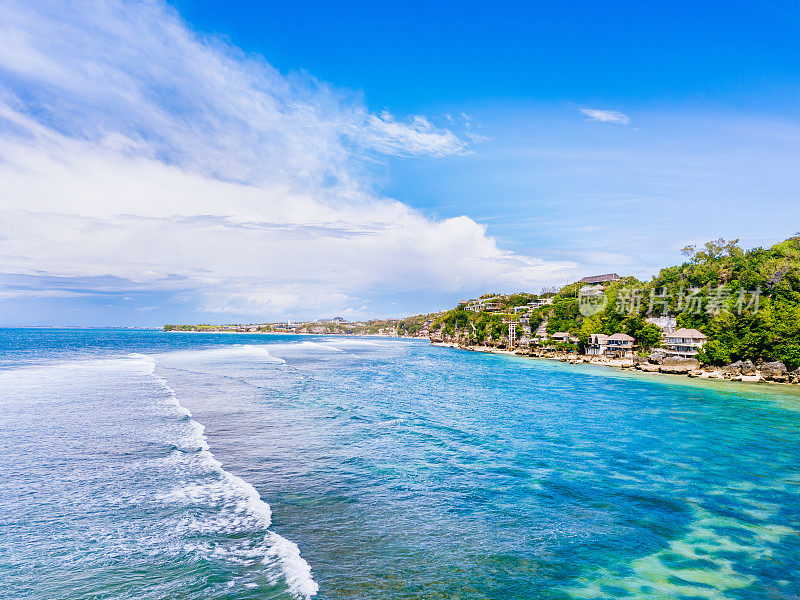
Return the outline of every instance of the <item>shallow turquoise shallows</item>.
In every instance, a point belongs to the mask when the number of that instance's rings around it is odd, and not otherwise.
[[[306,599],[354,600],[747,599],[800,599],[800,396],[792,387],[715,383],[439,348],[423,342],[397,339],[195,334],[110,330],[0,330],[0,599]]]

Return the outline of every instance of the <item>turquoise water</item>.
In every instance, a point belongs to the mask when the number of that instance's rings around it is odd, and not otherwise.
[[[791,387],[711,383],[445,349],[410,340],[195,334],[102,330],[0,330],[0,597],[7,599],[231,599],[248,598],[391,599],[800,599],[800,395]]]

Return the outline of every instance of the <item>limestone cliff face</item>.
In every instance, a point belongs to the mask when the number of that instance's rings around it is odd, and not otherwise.
[[[460,334],[446,334],[443,329],[438,329],[440,330],[431,331],[429,337],[432,342],[444,343],[467,344],[469,343],[467,336]]]
[[[442,330],[434,330],[429,333],[429,339],[433,342],[440,342],[438,343],[444,342]]]
[[[438,343],[445,343],[454,344],[465,347],[474,346],[480,346],[490,348],[502,349],[507,347],[509,341],[505,337],[500,340],[487,340],[480,342],[476,339],[470,336],[465,332],[459,332],[452,334],[445,333],[443,329],[431,331],[428,336],[431,342]]]

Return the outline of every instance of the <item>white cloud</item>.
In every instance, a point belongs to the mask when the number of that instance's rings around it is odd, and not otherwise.
[[[468,132],[464,132],[464,136],[468,139],[474,143],[481,143],[486,142],[491,140],[488,136],[467,131]]]
[[[353,137],[365,141],[374,148],[382,152],[390,154],[427,154],[435,156],[443,156],[449,154],[466,152],[466,144],[451,132],[438,129],[434,126],[423,116],[415,116],[407,123],[398,122],[387,110],[378,115],[370,115],[366,118],[367,128],[356,129]]]
[[[603,110],[584,108],[580,108],[580,112],[590,118],[587,120],[602,122],[624,124],[629,124],[630,120],[628,116],[620,112],[607,110]]]
[[[371,114],[355,98],[305,76],[282,75],[261,59],[189,31],[173,10],[159,3],[127,3],[108,0],[89,4],[52,5],[38,12],[28,3],[4,2],[0,7],[0,75],[7,83],[0,96],[0,273],[73,277],[112,277],[145,288],[193,292],[199,310],[229,313],[327,311],[362,305],[364,292],[519,287],[551,281],[573,265],[547,262],[501,250],[482,226],[466,216],[435,221],[401,203],[375,194],[362,160],[370,153],[442,156],[467,152],[467,143],[421,116],[398,119],[387,113]]]

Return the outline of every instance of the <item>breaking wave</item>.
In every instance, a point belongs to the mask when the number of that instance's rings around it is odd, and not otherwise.
[[[186,539],[184,550],[193,551],[206,558],[225,559],[245,565],[261,564],[271,583],[276,584],[283,580],[288,590],[294,597],[302,599],[315,595],[320,588],[313,578],[310,566],[301,556],[298,545],[267,529],[272,525],[271,509],[251,484],[226,470],[210,450],[203,425],[193,419],[191,412],[180,404],[174,391],[163,377],[155,374],[156,360],[148,355],[134,354],[130,356],[148,363],[148,373],[165,393],[165,407],[183,420],[176,440],[169,440],[170,454],[165,460],[189,469],[197,476],[195,481],[183,481],[172,489],[160,494],[156,500],[168,505],[185,509],[178,525],[179,533]]]

